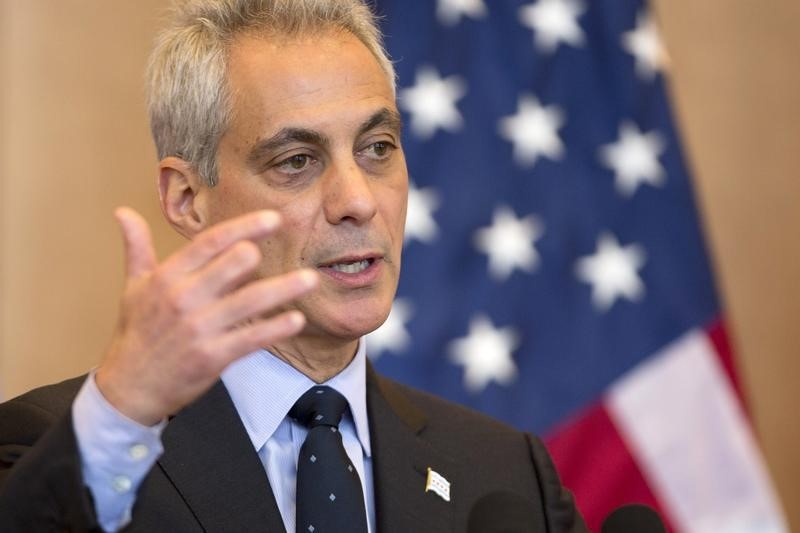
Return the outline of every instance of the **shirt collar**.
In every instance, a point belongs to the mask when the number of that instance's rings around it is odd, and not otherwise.
[[[221,378],[227,389],[255,449],[259,450],[273,435],[295,402],[310,388],[316,385],[312,380],[268,351],[263,349],[254,352],[234,362],[223,371]],[[366,456],[371,457],[366,401],[366,355],[365,342],[361,339],[355,356],[348,366],[325,383],[339,392],[347,399],[359,441]]]

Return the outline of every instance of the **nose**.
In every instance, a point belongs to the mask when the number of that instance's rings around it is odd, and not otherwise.
[[[372,180],[379,179],[368,175],[354,161],[347,162],[329,167],[324,186],[324,209],[326,218],[329,223],[334,225],[347,222],[357,225],[361,225],[372,219],[377,211],[377,207]]]

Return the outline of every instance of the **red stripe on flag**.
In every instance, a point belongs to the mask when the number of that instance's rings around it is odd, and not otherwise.
[[[631,503],[647,504],[657,510],[666,524],[669,531],[673,531],[664,512],[647,484],[628,449],[602,405],[596,405],[571,422],[556,429],[545,441],[564,485],[574,493],[578,507],[591,531],[599,532],[604,518],[617,507]]]

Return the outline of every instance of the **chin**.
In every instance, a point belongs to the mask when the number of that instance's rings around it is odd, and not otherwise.
[[[375,330],[383,324],[387,318],[391,307],[389,306],[382,306],[375,309],[364,308],[356,309],[348,308],[340,311],[334,315],[329,315],[326,319],[316,322],[324,326],[320,328],[330,336],[343,339],[354,340],[359,338]]]

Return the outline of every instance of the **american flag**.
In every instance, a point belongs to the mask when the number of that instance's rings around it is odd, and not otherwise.
[[[565,484],[575,493],[580,508],[593,531],[614,507],[635,501],[656,507],[674,532],[775,532],[788,530],[743,409],[690,181],[665,89],[667,59],[651,9],[643,0],[381,0],[376,5],[398,73],[398,102],[407,125],[403,138],[411,181],[403,268],[398,294],[387,323],[368,338],[368,352],[381,372],[544,436]]]

